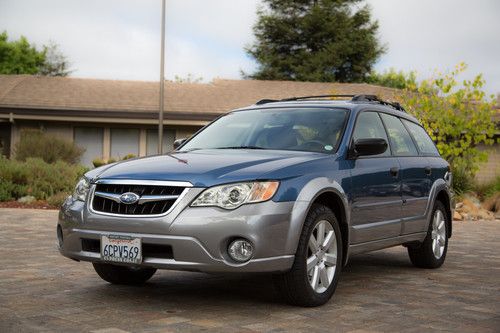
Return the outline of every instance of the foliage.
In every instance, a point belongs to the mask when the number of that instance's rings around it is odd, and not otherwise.
[[[474,190],[481,199],[487,199],[496,195],[500,192],[500,176],[497,176],[495,179],[488,183],[481,184],[477,184],[474,186]]]
[[[122,158],[122,160],[126,160],[136,158],[136,155],[131,153],[130,153],[126,155]]]
[[[44,52],[37,50],[35,46],[30,45],[30,44],[25,37],[20,37],[20,39],[16,41],[8,41],[8,36],[6,32],[0,33],[0,74],[36,74],[39,72],[39,68],[44,64],[45,60]]]
[[[101,167],[101,166],[117,162],[118,161],[114,158],[110,158],[107,160],[97,158],[92,161],[94,167]],[[131,153],[126,155],[121,159],[122,161],[134,158],[136,158],[136,155]]]
[[[246,48],[246,52],[260,64],[256,72],[250,75],[243,73],[245,77],[254,79],[273,80],[287,80],[333,82],[360,82],[370,73],[374,64],[385,51],[377,39],[378,23],[372,20],[370,9],[367,5],[358,6],[363,0],[263,0],[267,7],[258,10],[258,19],[253,29],[256,39],[254,44]]]
[[[406,73],[403,71],[396,71],[393,67],[391,69],[382,73],[378,73],[374,71],[369,74],[366,78],[366,82],[368,83],[386,87],[400,89],[408,89],[416,86],[416,72],[413,71]]]
[[[183,77],[176,75],[175,74],[174,82],[177,83],[200,83],[204,80],[203,79],[202,77],[198,77],[190,73],[185,77]]]
[[[102,166],[108,164],[106,160],[99,158],[97,158],[92,160],[92,164],[93,164],[95,168],[101,167]]]
[[[59,192],[47,198],[47,203],[51,206],[56,207],[60,207],[64,202],[70,194],[70,192]]]
[[[452,171],[452,186],[454,191],[458,198],[460,198],[467,193],[474,191],[474,184],[473,177],[462,168],[458,167],[454,167]]]
[[[67,58],[60,51],[56,43],[50,42],[48,45],[44,46],[45,62],[40,66],[38,74],[45,76],[59,76],[63,77],[67,76],[72,72],[69,68],[70,64]]]
[[[0,33],[0,74],[36,74],[50,76],[67,76],[70,72],[68,69],[69,64],[65,56],[58,50],[58,46],[52,43],[39,49],[33,44],[30,44],[26,38],[22,36],[17,40],[9,42],[7,32]]]
[[[78,163],[85,150],[77,146],[72,142],[60,138],[54,135],[48,134],[41,130],[29,129],[25,129],[21,131],[20,141],[15,145],[15,157],[17,160],[24,161],[28,158],[40,158],[49,163],[54,163],[60,160],[72,164]]]
[[[39,158],[29,158],[24,161],[10,160],[0,156],[0,201],[17,199],[24,196],[30,195],[40,200],[44,200],[61,193],[70,194],[79,178],[88,170],[81,166],[76,166],[60,161],[50,164]]]
[[[483,89],[485,82],[481,74],[477,75],[471,80],[459,81],[457,77],[465,71],[467,66],[463,62],[450,72],[444,73],[436,73],[434,77],[411,85],[407,88],[402,98],[402,104],[414,115],[419,119],[436,144],[443,158],[449,161],[452,167],[456,186],[465,190],[468,186],[463,179],[467,178],[471,181],[477,171],[480,163],[487,160],[487,152],[478,149],[478,144],[492,145],[494,142],[495,124],[492,120],[495,113],[494,107],[496,103],[494,96],[487,96]]]

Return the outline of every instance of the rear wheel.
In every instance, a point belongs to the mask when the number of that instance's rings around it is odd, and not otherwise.
[[[290,304],[302,306],[318,306],[324,304],[332,297],[337,285],[342,264],[342,245],[340,229],[334,213],[326,206],[315,204],[311,209],[306,219],[300,239],[294,263],[291,270],[283,274],[275,276],[275,284]]]
[[[416,247],[408,247],[408,253],[411,261],[415,266],[423,268],[438,268],[444,263],[447,251],[448,243],[448,227],[449,219],[444,205],[441,201],[436,201],[434,207],[426,238],[420,246]]]
[[[152,277],[155,273],[157,269],[151,268],[135,268],[102,263],[93,263],[94,268],[98,275],[104,280],[108,282],[113,284],[132,285],[139,285],[143,284]]]

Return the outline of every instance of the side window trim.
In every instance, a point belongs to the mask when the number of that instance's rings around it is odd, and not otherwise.
[[[405,123],[402,118],[398,117],[398,118],[403,125],[406,130],[408,133],[418,153],[418,156],[424,156],[423,152],[421,151],[419,146],[411,131]]]
[[[386,133],[387,140],[388,142],[388,146],[390,151],[390,155],[389,156],[393,157],[397,156],[393,154],[394,150],[392,146],[391,138],[390,140],[389,132],[386,125],[381,116],[380,112],[377,112],[377,114],[383,126]]]

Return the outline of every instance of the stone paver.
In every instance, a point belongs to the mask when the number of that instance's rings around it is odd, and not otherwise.
[[[55,247],[55,211],[0,209],[0,332],[71,332],[75,331],[108,333],[129,332],[183,332],[196,331],[219,332],[247,332],[262,331],[285,332],[422,332],[432,331],[467,332],[500,332],[500,221],[458,222],[454,224],[454,233],[445,265],[439,270],[423,270],[412,267],[404,248],[398,247],[355,257],[345,269],[333,300],[321,308],[298,308],[285,305],[273,290],[271,277],[264,275],[239,276],[222,276],[197,273],[160,271],[143,287],[112,286],[99,279],[89,263],[78,263],[60,256]]]

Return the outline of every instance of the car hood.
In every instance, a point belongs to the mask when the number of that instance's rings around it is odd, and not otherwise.
[[[207,187],[225,183],[262,179],[268,179],[265,175],[272,172],[274,179],[279,179],[279,173],[274,171],[294,165],[331,156],[319,153],[290,151],[264,150],[250,150],[213,149],[209,150],[200,150],[189,152],[181,152],[135,159],[121,162],[91,171],[87,176],[94,181],[98,179],[123,179],[146,180],[187,181],[197,187]],[[282,179],[291,176],[283,174]]]

